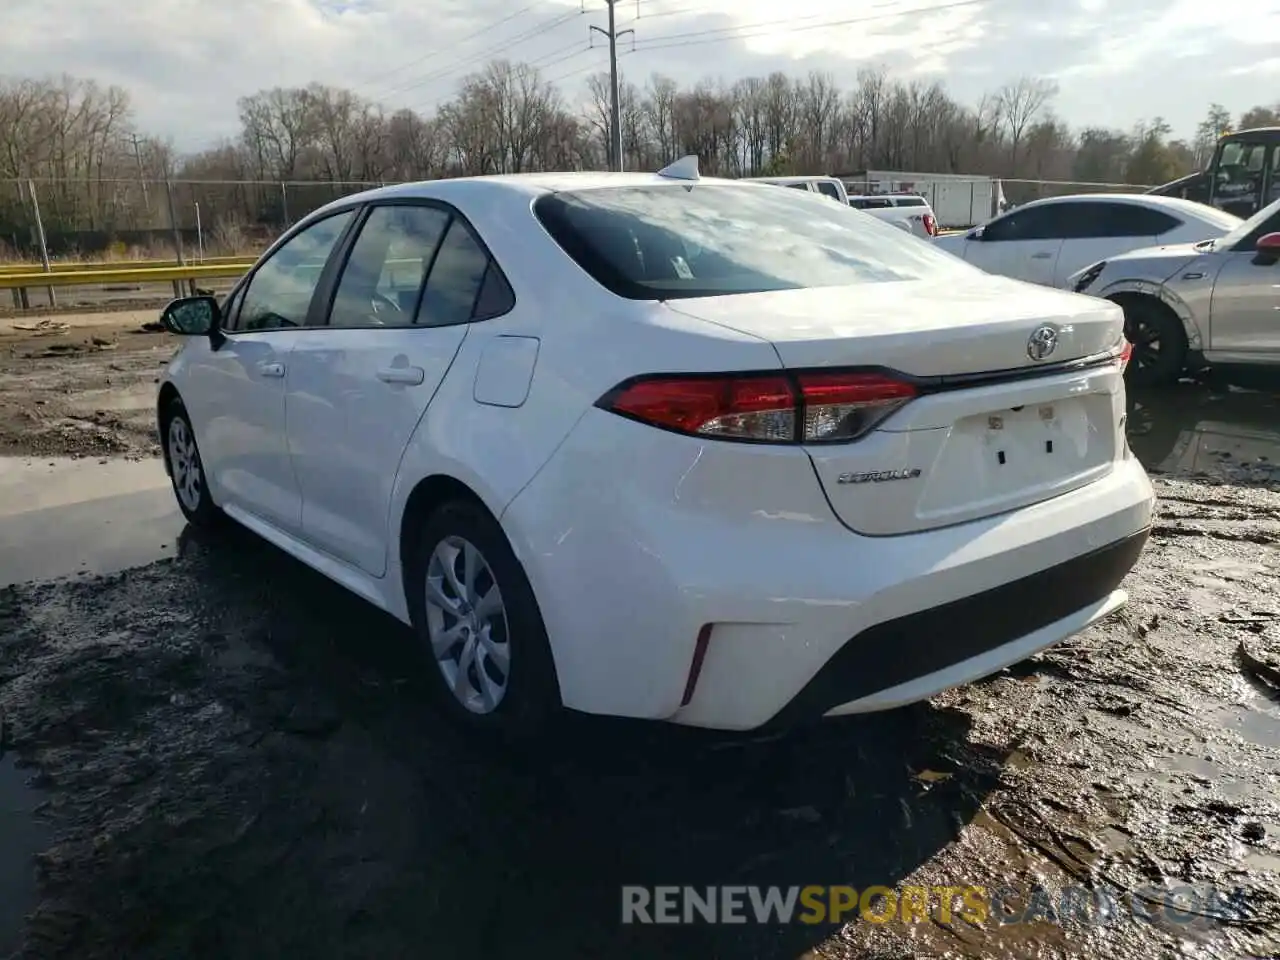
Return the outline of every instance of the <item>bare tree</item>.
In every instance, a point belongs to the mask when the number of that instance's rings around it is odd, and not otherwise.
[[[30,251],[34,233],[27,179],[36,180],[47,233],[61,248],[103,246],[122,234],[170,242],[162,181],[177,179],[180,226],[191,229],[194,203],[223,246],[260,242],[284,224],[362,183],[492,173],[605,167],[609,140],[608,86],[601,76],[587,79],[589,99],[579,114],[529,65],[499,60],[462,79],[454,95],[431,116],[404,109],[392,113],[346,89],[321,85],[263,90],[239,101],[240,134],[197,154],[178,158],[169,143],[134,127],[127,91],[72,77],[0,79],[0,244]],[[698,153],[705,171],[737,176],[767,173],[848,173],[862,169],[964,173],[1026,179],[1145,182],[1183,174],[1202,165],[1232,113],[1224,105],[1210,105],[1205,121],[1181,141],[1160,121],[1131,132],[1091,128],[1076,134],[1048,110],[1058,88],[1050,81],[1018,78],[969,105],[949,96],[942,84],[897,80],[875,67],[860,70],[853,88],[842,91],[829,76],[816,72],[798,80],[780,72],[727,83],[707,80],[685,89],[661,75],[619,85],[624,162],[629,169],[656,169],[686,152]],[[1243,126],[1277,122],[1280,104],[1250,108],[1239,114]],[[1037,187],[1006,187],[1015,200],[1040,195]]]
[[[1007,134],[1009,153],[1009,176],[1016,175],[1020,147],[1027,129],[1042,111],[1058,93],[1058,86],[1055,81],[1027,77],[1023,77],[1002,87],[998,95],[999,112]]]

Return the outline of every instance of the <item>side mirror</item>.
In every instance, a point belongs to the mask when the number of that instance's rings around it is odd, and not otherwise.
[[[1273,265],[1280,261],[1280,232],[1272,232],[1259,238],[1255,246],[1255,252],[1254,263],[1260,265]]]
[[[220,319],[220,309],[215,297],[203,295],[201,296],[185,297],[174,300],[165,307],[161,317],[161,323],[167,331],[182,336],[206,336],[211,334],[217,329]]]

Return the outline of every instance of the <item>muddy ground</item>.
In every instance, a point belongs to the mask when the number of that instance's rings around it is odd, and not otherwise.
[[[764,740],[572,717],[554,742],[523,755],[482,751],[454,734],[428,703],[425,664],[400,626],[247,534],[181,538],[177,557],[107,575],[18,585],[0,590],[0,741],[19,762],[36,813],[7,813],[4,846],[37,850],[28,921],[10,931],[24,957],[715,957],[925,958],[930,957],[1275,957],[1280,950],[1280,591],[1280,419],[1275,396],[1190,385],[1134,400],[1129,416],[1134,449],[1155,472],[1161,506],[1151,544],[1127,583],[1133,601],[1123,613],[1037,659],[926,704]],[[135,331],[155,313],[106,319],[65,333],[0,332],[0,452],[150,457],[153,382],[174,344],[162,335]],[[823,925],[634,927],[620,925],[621,884],[1008,886],[1007,913],[974,925],[961,920]],[[1055,918],[1061,890],[1075,884],[1092,896]],[[1176,890],[1175,912],[1152,903]]]
[[[175,350],[175,338],[156,329],[157,309],[36,317],[0,316],[0,455],[30,453],[52,455],[145,457],[159,454],[154,433],[155,386],[162,370]]]

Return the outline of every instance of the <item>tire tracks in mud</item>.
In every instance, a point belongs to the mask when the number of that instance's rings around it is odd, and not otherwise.
[[[469,928],[495,920],[450,890],[482,890],[505,873],[540,877],[552,863],[514,847],[494,851],[467,833],[540,801],[504,771],[448,746],[428,765],[414,755],[439,748],[417,708],[370,726],[348,707],[401,711],[399,690],[414,686],[400,666],[325,666],[344,675],[327,685],[308,672],[309,648],[377,627],[378,620],[359,616],[333,634],[271,612],[282,592],[306,595],[317,583],[282,580],[250,552],[223,547],[107,577],[0,590],[0,704],[13,747],[49,796],[43,815],[58,830],[54,845],[39,858],[41,904],[29,926],[29,957],[130,957],[394,954],[423,920]],[[1127,584],[1132,602],[1120,615],[983,683],[944,694],[921,711],[923,729],[888,739],[873,766],[896,762],[944,773],[898,797],[867,801],[868,785],[841,773],[838,787],[822,778],[849,742],[781,761],[767,779],[779,799],[754,801],[732,862],[758,879],[783,870],[798,848],[845,847],[843,864],[867,858],[868,821],[910,846],[930,820],[955,816],[958,838],[919,866],[919,876],[949,885],[1050,882],[1125,889],[1162,880],[1244,886],[1255,911],[1249,925],[1209,925],[1206,957],[1235,958],[1280,947],[1280,932],[1268,926],[1279,876],[1246,867],[1248,855],[1280,855],[1280,812],[1273,771],[1280,770],[1280,749],[1224,728],[1221,715],[1240,711],[1249,692],[1236,657],[1242,636],[1266,653],[1280,578],[1271,545],[1248,539],[1278,532],[1280,497],[1267,491],[1161,481],[1157,526],[1195,525],[1182,533],[1154,538]],[[893,928],[857,922],[813,945],[815,956],[1091,957],[1126,960],[1175,948],[1182,932],[1149,924]],[[701,812],[663,806],[672,772],[656,767],[623,791],[638,808],[606,811],[606,819],[658,817],[693,844],[723,833],[724,797]],[[440,839],[467,852],[424,865],[412,835],[434,816]],[[568,849],[582,822],[519,843]],[[822,800],[789,798],[797,780],[813,777]],[[805,832],[773,837],[766,814]],[[790,870],[779,882],[840,882]],[[728,781],[744,777],[722,751]],[[288,921],[308,912],[322,913],[306,927]],[[373,826],[363,812],[371,801],[379,813]],[[552,780],[569,778],[563,766],[550,767]],[[604,869],[590,855],[580,870]],[[736,882],[734,870],[711,882]]]

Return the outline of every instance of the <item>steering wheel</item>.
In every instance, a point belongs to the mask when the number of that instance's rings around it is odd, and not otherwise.
[[[389,314],[393,317],[398,316],[402,317],[404,312],[398,303],[383,294],[375,292],[370,295],[370,307],[369,320],[373,326],[385,326],[384,315]],[[391,323],[399,323],[397,319],[391,319]]]

